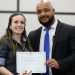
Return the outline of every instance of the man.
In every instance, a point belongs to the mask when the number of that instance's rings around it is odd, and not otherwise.
[[[50,48],[49,53],[49,59],[45,62],[46,66],[47,64],[49,68],[49,75],[75,75],[75,27],[73,26],[71,26],[61,22],[55,18],[54,14],[55,12],[55,10],[50,2],[41,1],[39,4],[37,4],[36,10],[39,22],[42,24],[42,25],[43,26],[38,29],[29,33],[29,36],[28,36],[30,40],[30,42],[35,52],[36,51],[41,51],[43,50],[44,52],[44,39],[46,31],[46,29],[50,28],[49,31],[49,39],[50,45],[49,43]]]

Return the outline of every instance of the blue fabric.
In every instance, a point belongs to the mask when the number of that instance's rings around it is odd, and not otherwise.
[[[44,50],[46,53],[46,60],[50,59],[49,58],[49,47],[50,49],[49,45],[50,47],[49,43],[50,45],[49,40],[49,29],[46,29],[46,33],[44,39]],[[46,67],[46,73],[42,74],[45,75],[49,75],[49,68],[47,64]]]

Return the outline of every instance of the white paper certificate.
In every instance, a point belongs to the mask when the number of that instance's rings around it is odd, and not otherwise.
[[[45,52],[17,52],[16,55],[16,59],[17,73],[20,73],[25,71],[25,70],[29,71],[32,70],[32,73],[45,73],[46,71],[46,64],[45,66],[46,57]]]

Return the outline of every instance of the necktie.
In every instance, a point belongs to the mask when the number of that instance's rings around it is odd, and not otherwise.
[[[49,58],[49,48],[50,50],[49,45],[50,47],[49,42],[49,29],[51,28],[47,29],[46,28],[46,33],[44,39],[44,50],[46,53],[46,60],[50,59]],[[45,75],[49,75],[49,68],[47,64],[46,67],[46,73],[42,74]]]

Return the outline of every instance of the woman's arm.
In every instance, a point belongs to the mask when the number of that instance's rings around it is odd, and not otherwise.
[[[15,75],[12,73],[4,67],[2,65],[0,68],[0,74],[7,75]]]

